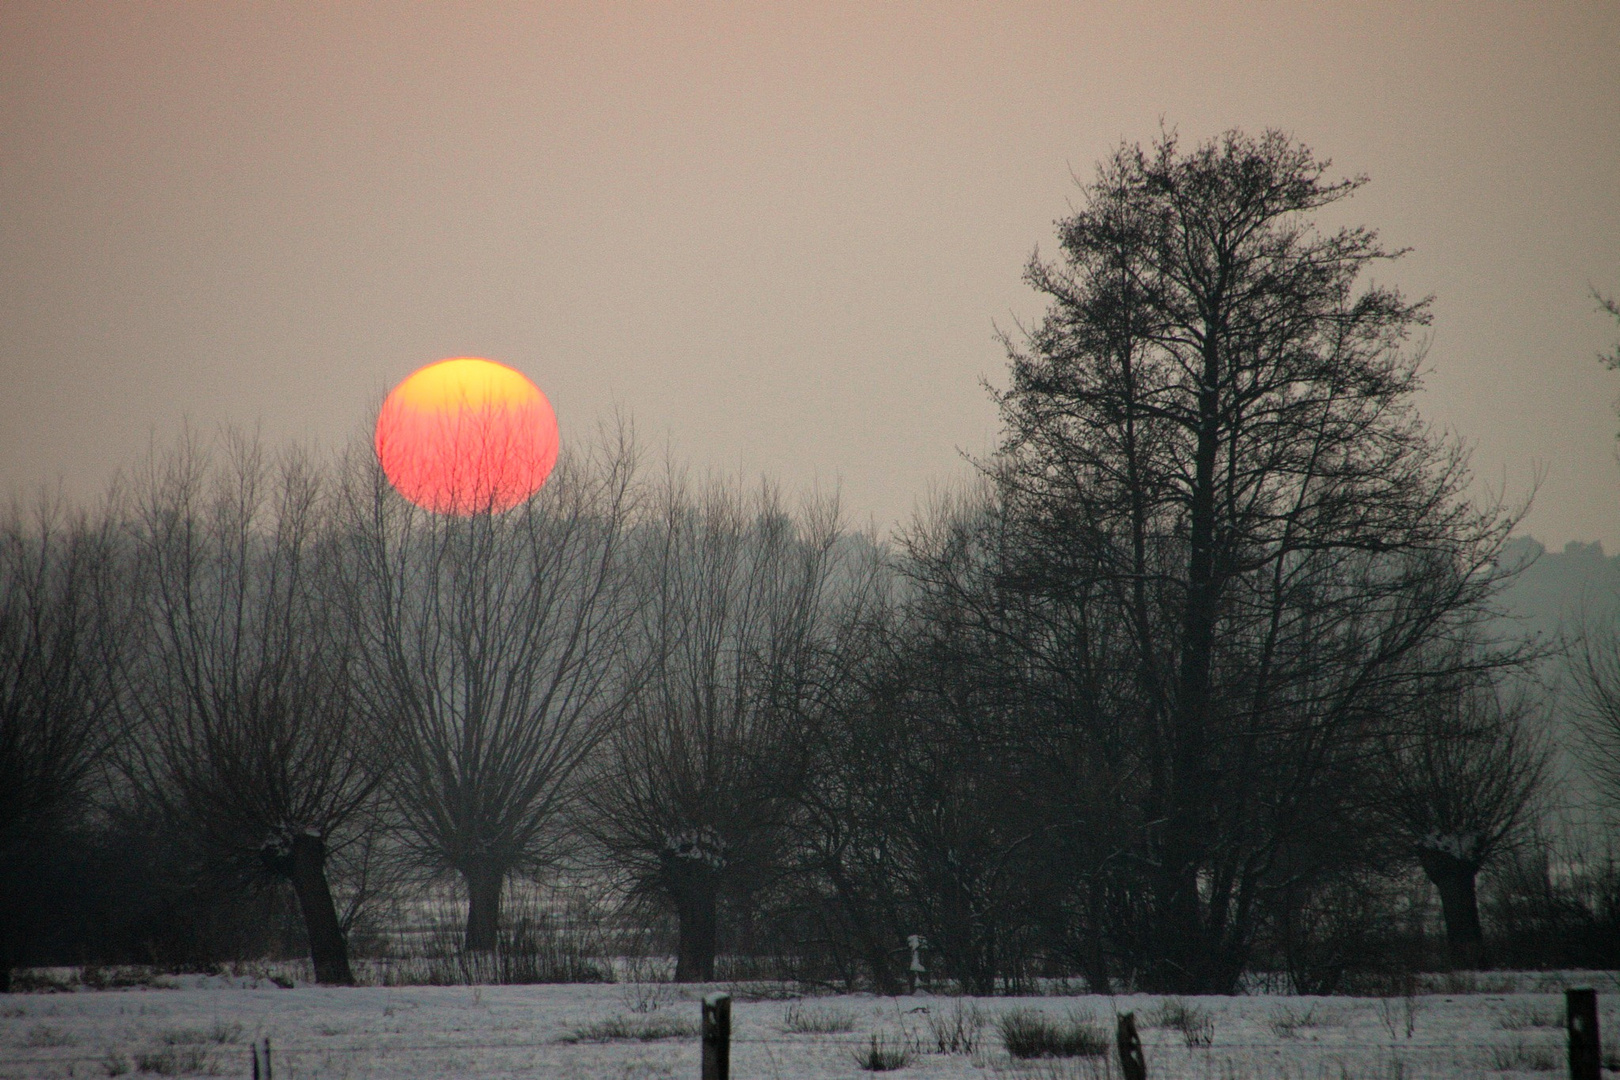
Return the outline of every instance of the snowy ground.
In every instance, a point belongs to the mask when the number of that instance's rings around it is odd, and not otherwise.
[[[316,1077],[390,1078],[507,1077],[696,1078],[700,1068],[696,1031],[701,993],[724,988],[734,992],[732,1074],[739,1078],[843,1078],[872,1076],[855,1062],[874,1037],[911,1052],[909,1064],[888,1076],[945,1080],[1062,1080],[1119,1075],[1107,1058],[1014,1062],[1003,1049],[994,1020],[1013,1008],[1035,1009],[1059,1018],[1086,1014],[1111,1033],[1115,1012],[1134,1011],[1142,1023],[1150,1078],[1334,1080],[1551,1076],[1565,1070],[1562,986],[1595,985],[1599,990],[1600,1026],[1612,1049],[1620,1046],[1620,984],[1612,972],[1503,978],[1486,976],[1444,991],[1393,998],[1216,997],[1175,1000],[1148,995],[972,999],[843,995],[784,1000],[759,987],[674,987],[669,985],[281,988],[263,977],[175,977],[163,988],[0,995],[0,1077],[251,1075],[250,1046],[269,1038],[276,1080]],[[986,1019],[973,1053],[941,1053],[936,1033],[976,1010]],[[1164,1025],[1180,1004],[1184,1030]]]

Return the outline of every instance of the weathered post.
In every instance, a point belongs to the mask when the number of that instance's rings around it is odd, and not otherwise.
[[[1600,1080],[1601,1053],[1596,994],[1593,988],[1566,989],[1566,1022],[1568,1038],[1569,1077],[1573,1080]]]
[[[725,993],[715,993],[706,996],[702,1003],[702,1025],[701,1030],[702,1052],[701,1080],[729,1080],[729,1055],[731,1031],[731,996]]]
[[[1145,1059],[1133,1012],[1121,1014],[1118,1018],[1116,1037],[1119,1059],[1124,1080],[1146,1080]]]

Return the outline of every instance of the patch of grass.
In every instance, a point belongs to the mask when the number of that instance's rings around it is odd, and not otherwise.
[[[172,1029],[161,1033],[159,1037],[165,1045],[174,1046],[184,1046],[201,1045],[207,1041],[206,1033],[196,1029]]]
[[[109,1050],[102,1060],[102,1066],[108,1077],[118,1077],[130,1071],[130,1061],[124,1054],[116,1050]]]
[[[1107,1057],[1097,1058],[1037,1059],[1026,1061],[1015,1061],[1004,1072],[998,1065],[996,1072],[998,1076],[1004,1076],[1012,1080],[1117,1080],[1117,1075]],[[1221,1080],[1250,1080],[1250,1078],[1221,1077]]]
[[[137,1053],[135,1060],[135,1068],[138,1073],[162,1075],[187,1075],[214,1072],[212,1060],[204,1048],[197,1045],[181,1045]]]
[[[1266,1022],[1268,1027],[1276,1037],[1283,1039],[1296,1038],[1301,1030],[1317,1026],[1318,1022],[1314,1007],[1308,1006],[1302,1009],[1297,1009],[1284,1005],[1272,1011]]]
[[[1097,1057],[1106,1055],[1110,1044],[1102,1027],[1089,1017],[1074,1014],[1063,1020],[1055,1020],[1042,1013],[1025,1009],[1014,1009],[1002,1015],[997,1022],[997,1028],[1007,1052],[1014,1058]]]
[[[171,989],[179,987],[179,983],[169,974],[152,967],[141,965],[117,965],[113,966],[85,965],[79,976],[79,981],[85,988],[97,990],[139,988]]]
[[[803,995],[803,990],[797,984],[785,981],[748,981],[727,983],[725,989],[736,1003],[750,1002],[795,1000]]]
[[[54,969],[17,969],[12,972],[12,993],[48,993],[71,992],[79,985],[77,975],[70,970]]]
[[[23,1044],[30,1048],[43,1048],[66,1047],[76,1045],[77,1039],[71,1034],[60,1029],[45,1025],[36,1025],[28,1031]]]
[[[1558,1055],[1551,1047],[1535,1045],[1522,1041],[1510,1045],[1491,1047],[1491,1055],[1494,1068],[1503,1071],[1553,1072],[1558,1068]]]
[[[1518,981],[1511,975],[1485,975],[1472,971],[1452,971],[1429,977],[1425,981],[1434,992],[1456,996],[1483,994],[1492,995],[1515,993]]]
[[[856,1018],[853,1013],[843,1009],[792,1002],[783,1013],[782,1030],[787,1033],[804,1034],[834,1034],[851,1032],[855,1028]]]
[[[1563,1026],[1563,1019],[1554,1011],[1537,1009],[1528,1005],[1510,1005],[1500,1011],[1497,1018],[1498,1026],[1508,1031],[1523,1031],[1538,1028],[1559,1028]]]
[[[1149,1017],[1149,1022],[1158,1027],[1179,1032],[1188,1048],[1206,1048],[1213,1044],[1215,1025],[1213,1018],[1206,1011],[1187,1003],[1183,998],[1166,998]]]
[[[982,1031],[988,1019],[975,1003],[965,1004],[959,999],[954,1002],[951,1012],[930,1013],[928,1019],[931,1038],[940,1054],[974,1054],[982,1045]]]
[[[885,1035],[875,1032],[870,1035],[868,1046],[854,1054],[854,1060],[861,1069],[874,1072],[899,1070],[909,1065],[912,1057],[911,1051],[898,1039],[892,1041]]]
[[[621,983],[620,998],[625,1007],[635,1013],[641,1014],[656,1011],[673,1003],[678,996],[668,983],[638,979]]]
[[[678,1020],[672,1017],[647,1017],[613,1016],[576,1029],[561,1041],[571,1043],[586,1042],[637,1041],[647,1042],[673,1038],[695,1038],[699,1033],[697,1025],[691,1022]]]

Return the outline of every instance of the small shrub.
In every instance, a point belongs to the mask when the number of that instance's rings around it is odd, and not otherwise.
[[[130,1063],[128,1058],[122,1053],[116,1050],[109,1050],[102,1062],[103,1069],[109,1077],[117,1077],[130,1072]]]
[[[1212,1045],[1215,1026],[1214,1019],[1203,1010],[1189,1004],[1182,998],[1166,998],[1151,1016],[1150,1022],[1159,1027],[1180,1032],[1188,1048],[1205,1048]]]
[[[696,1037],[699,1032],[696,1024],[671,1017],[645,1017],[613,1016],[576,1029],[564,1042],[654,1041],[665,1039]]]
[[[1041,1013],[1023,1009],[1016,1009],[1003,1014],[996,1023],[1005,1048],[1013,1058],[1084,1057],[1098,1057],[1107,1054],[1109,1042],[1103,1029],[1089,1018],[1073,1015],[1063,1021],[1054,1020]]]
[[[879,1033],[872,1033],[867,1047],[854,1055],[855,1062],[863,1070],[876,1072],[897,1070],[908,1066],[912,1056],[910,1050],[898,1039],[891,1042],[888,1037]]]
[[[1381,1021],[1393,1040],[1399,1037],[1403,1030],[1406,1039],[1410,1040],[1415,1032],[1416,1018],[1424,1007],[1415,995],[1407,995],[1398,1001],[1388,998],[1380,999],[1378,1008]]]
[[[986,1017],[976,1004],[970,1003],[965,1007],[959,998],[954,1004],[950,1013],[929,1014],[928,1022],[932,1039],[939,1053],[946,1054],[973,1054],[980,1048]]]
[[[852,1032],[857,1020],[854,1014],[845,1010],[822,1006],[807,1006],[795,1001],[784,1010],[782,1025],[783,1032],[803,1034],[834,1034]]]

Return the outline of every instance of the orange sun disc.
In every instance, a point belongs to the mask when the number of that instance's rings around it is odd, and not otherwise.
[[[546,396],[522,373],[487,359],[464,357],[443,360],[419,369],[396,386],[385,399],[376,424],[375,449],[384,472],[396,489],[413,503],[439,513],[466,515],[507,510],[529,498],[545,483],[555,463],[560,443],[556,416]]]

